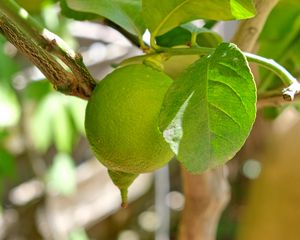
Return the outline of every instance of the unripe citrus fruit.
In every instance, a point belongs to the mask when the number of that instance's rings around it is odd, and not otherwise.
[[[155,170],[163,166],[172,158],[173,154],[158,128],[158,117],[164,96],[172,81],[168,76],[161,72],[142,64],[133,64],[117,69],[103,79],[96,87],[88,103],[86,111],[85,125],[87,137],[92,149],[99,161],[109,169],[109,173],[114,183],[125,193],[128,187],[138,174]],[[127,199],[123,196],[123,202]]]

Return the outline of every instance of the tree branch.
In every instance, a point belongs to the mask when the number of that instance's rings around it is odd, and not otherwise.
[[[33,62],[42,72],[54,86],[55,89],[65,94],[76,96],[87,100],[91,95],[92,91],[96,84],[83,62],[80,54],[76,53],[60,38],[51,32],[39,25],[26,11],[26,10],[18,6],[14,1],[8,0],[2,0],[0,3],[0,12],[2,15],[0,18],[0,29],[2,33],[19,51]],[[70,71],[66,70],[64,65],[56,59],[57,56],[69,69]]]
[[[184,169],[182,170],[183,178],[183,185],[185,197],[185,206],[183,212],[180,228],[179,239],[182,240],[214,240],[216,236],[216,232],[220,216],[229,200],[229,186],[226,175],[224,171],[228,170],[222,167],[218,169],[208,171],[200,175],[193,175],[189,173]]]

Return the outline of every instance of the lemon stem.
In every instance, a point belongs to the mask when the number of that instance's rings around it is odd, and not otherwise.
[[[127,208],[128,206],[128,189],[126,188],[120,188],[121,198],[122,201],[121,206],[123,208]]]

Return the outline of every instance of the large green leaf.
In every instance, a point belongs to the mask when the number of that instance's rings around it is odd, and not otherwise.
[[[212,54],[197,61],[188,68],[173,84],[166,95],[162,108],[160,118],[160,128],[166,140],[178,158],[187,169],[194,173],[199,173],[216,166],[222,164],[231,159],[242,146],[248,136],[254,122],[256,113],[256,89],[250,69],[244,56],[235,45],[227,43],[222,43]]]
[[[255,10],[251,0],[143,0],[143,12],[144,20],[146,25],[154,36],[159,36],[175,27],[187,22],[198,19],[226,20],[235,19],[241,19],[253,17],[255,13]]]
[[[141,13],[141,0],[84,0],[86,1],[78,0],[65,0],[69,8],[79,11],[83,12],[87,12],[97,14],[106,18],[117,24],[129,32],[136,35],[142,36],[145,29]]]

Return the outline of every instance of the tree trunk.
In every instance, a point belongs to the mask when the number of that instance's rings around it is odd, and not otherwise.
[[[182,170],[183,176],[183,181],[184,193],[186,198],[185,207],[183,211],[182,220],[180,227],[179,238],[181,240],[214,240],[215,238],[217,225],[221,214],[229,200],[230,192],[226,174],[227,169],[224,167],[208,171],[200,175],[192,175],[185,170]]]

